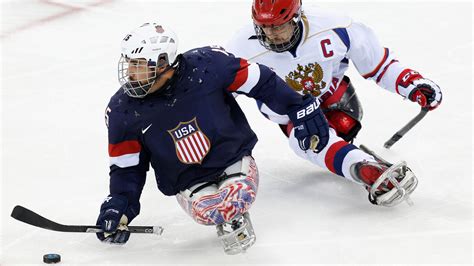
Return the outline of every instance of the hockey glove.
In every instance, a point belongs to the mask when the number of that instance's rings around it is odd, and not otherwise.
[[[329,139],[329,128],[328,123],[323,113],[319,107],[319,102],[311,95],[308,94],[304,96],[302,104],[288,113],[288,115],[294,126],[294,133],[301,149],[305,151],[309,149],[318,154],[327,144]]]
[[[112,194],[106,198],[101,206],[100,213],[96,223],[96,225],[99,225],[104,232],[98,233],[96,234],[99,240],[105,243],[116,244],[122,245],[126,243],[130,237],[130,233],[127,226],[128,222],[128,218],[124,213],[128,206],[128,201],[126,197],[121,195],[116,194]]]
[[[397,82],[398,90],[401,95],[406,97],[410,100],[417,103],[421,106],[432,110],[436,108],[441,104],[442,98],[442,93],[438,85],[432,81],[424,78],[417,72],[409,69],[405,69],[400,75]]]

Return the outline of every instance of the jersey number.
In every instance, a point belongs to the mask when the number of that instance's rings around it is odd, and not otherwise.
[[[334,54],[335,53],[331,50],[328,51],[327,46],[331,44],[331,43],[330,39],[325,39],[321,41],[321,46],[323,53],[324,57],[328,58],[329,57],[333,56]]]
[[[111,110],[108,106],[105,111],[105,122],[107,127],[109,127],[109,115],[108,115],[111,111]]]
[[[229,56],[229,52],[228,54],[223,47],[216,45],[211,45],[210,47],[212,48],[210,49],[216,52],[220,52],[226,55],[227,56]]]

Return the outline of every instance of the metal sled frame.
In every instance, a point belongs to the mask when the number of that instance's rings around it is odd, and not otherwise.
[[[248,213],[244,213],[242,219],[242,223],[239,228],[229,231],[225,230],[224,226],[231,226],[227,223],[225,224],[217,225],[217,233],[226,254],[233,255],[243,253],[256,242],[256,237]]]
[[[378,205],[389,207],[395,206],[404,201],[408,199],[409,195],[414,191],[418,184],[418,180],[414,174],[407,166],[406,161],[401,161],[400,163],[394,164],[387,169],[374,183],[370,188],[369,193],[369,200],[374,203]],[[394,188],[387,192],[383,194],[379,195],[376,194],[379,186],[386,181],[387,180],[394,185]],[[405,176],[401,181],[397,181],[395,178],[399,176]]]

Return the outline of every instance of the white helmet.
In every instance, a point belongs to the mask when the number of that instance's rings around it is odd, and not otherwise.
[[[121,44],[122,54],[118,66],[118,79],[124,90],[130,97],[141,98],[147,95],[149,90],[157,78],[156,67],[172,64],[176,58],[178,41],[177,35],[169,28],[157,23],[146,23],[138,28],[133,30],[125,36]],[[147,72],[138,73],[147,78],[139,80],[130,80],[129,66],[132,59],[136,59],[133,64],[137,64],[138,61],[146,60],[148,68]]]

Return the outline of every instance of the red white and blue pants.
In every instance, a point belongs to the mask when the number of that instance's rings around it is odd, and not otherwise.
[[[178,201],[181,206],[196,222],[206,225],[216,225],[225,223],[248,211],[255,200],[257,192],[259,180],[258,170],[254,160],[251,156],[245,156],[239,161],[228,167],[224,172],[225,174],[223,180],[217,183],[207,184],[203,183],[195,185],[181,192],[176,195]]]

